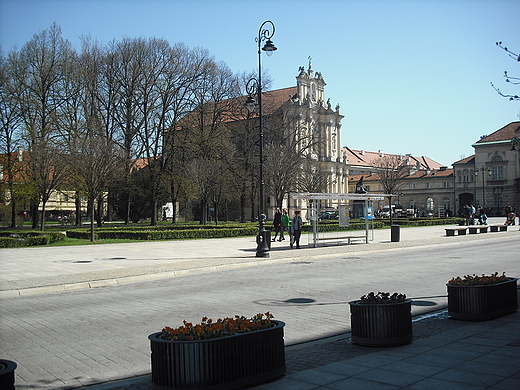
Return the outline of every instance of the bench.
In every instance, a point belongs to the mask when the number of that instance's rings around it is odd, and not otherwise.
[[[472,226],[470,227],[469,228],[469,234],[486,233],[487,233],[488,227],[486,226]]]
[[[454,236],[456,231],[458,235],[466,235],[467,228],[463,227],[465,228],[446,228],[446,235],[449,236]]]
[[[358,236],[354,236],[334,237],[327,237],[319,238],[318,241],[333,240],[346,240],[348,241],[348,245],[350,245],[352,240],[360,239],[364,239],[366,242],[367,236],[365,235],[360,235]]]
[[[493,225],[491,226],[490,227],[490,231],[493,232],[503,231],[507,231],[507,225]]]

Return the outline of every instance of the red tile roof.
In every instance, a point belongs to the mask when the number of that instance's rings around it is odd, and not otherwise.
[[[459,164],[474,163],[475,157],[475,155],[472,155],[470,156],[460,160],[453,163],[455,166],[455,164]]]
[[[520,131],[520,121],[512,122],[491,134],[487,136],[481,138],[476,144],[482,143],[502,141],[508,141],[516,136],[516,131]]]
[[[410,159],[409,165],[412,166],[419,164],[421,165],[421,169],[429,169],[431,170],[440,169],[443,165],[425,156],[417,157],[410,155],[397,155],[381,152],[375,152],[351,149],[347,147],[342,147],[342,154],[347,157],[348,164],[361,166],[372,167],[377,165],[377,160],[385,157],[386,156],[395,156]]]

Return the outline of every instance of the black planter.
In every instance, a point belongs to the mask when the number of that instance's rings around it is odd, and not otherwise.
[[[158,388],[202,390],[214,389],[233,389],[249,386],[253,386],[273,380],[283,375],[286,369],[283,334],[285,323],[273,320],[274,327],[215,339],[191,341],[172,341],[160,339],[161,332],[149,336],[151,346],[152,381]]]
[[[413,338],[411,308],[411,300],[409,299],[401,303],[381,304],[363,304],[358,301],[349,302],[351,315],[351,337],[353,342],[360,345],[369,346],[391,346],[402,345],[410,343]]]
[[[15,369],[17,368],[17,364],[15,362],[1,359],[0,362],[0,390],[15,390]]]
[[[467,286],[462,286],[447,284],[448,300],[448,313],[451,318],[459,320],[474,321],[482,321],[494,319],[509,314],[513,313],[518,310],[517,279],[511,277],[510,280],[505,282],[491,285]]]

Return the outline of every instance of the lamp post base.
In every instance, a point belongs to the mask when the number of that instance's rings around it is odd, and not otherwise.
[[[262,229],[257,236],[256,240],[257,242],[257,246],[256,257],[270,257],[270,241],[271,231],[269,230]]]

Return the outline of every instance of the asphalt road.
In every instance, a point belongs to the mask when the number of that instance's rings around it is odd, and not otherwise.
[[[17,389],[58,389],[75,388],[89,384],[147,374],[150,370],[149,343],[147,336],[167,326],[180,326],[183,319],[197,323],[204,315],[214,319],[237,314],[248,316],[267,311],[286,323],[285,334],[286,346],[349,331],[348,303],[371,291],[400,291],[414,300],[413,309],[414,315],[446,306],[446,283],[451,277],[471,273],[479,274],[506,271],[509,276],[520,276],[520,240],[502,237],[497,234],[493,239],[396,249],[359,252],[338,256],[295,259],[289,262],[267,263],[253,267],[241,268],[98,288],[13,298],[2,300],[0,311],[1,319],[0,356],[17,361]]]

